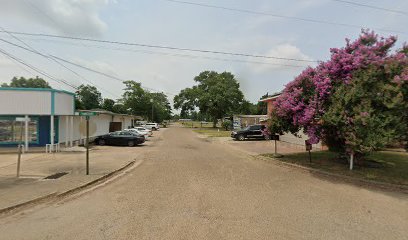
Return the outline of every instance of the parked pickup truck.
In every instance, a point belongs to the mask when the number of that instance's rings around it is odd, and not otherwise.
[[[265,128],[267,128],[263,125],[251,125],[241,130],[233,131],[231,133],[231,137],[237,140],[242,141],[248,138],[263,139],[269,140],[270,139],[270,135],[268,134],[266,134]]]

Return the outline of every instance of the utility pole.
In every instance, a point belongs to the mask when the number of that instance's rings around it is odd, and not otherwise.
[[[90,116],[86,116],[86,175],[89,175],[89,122]]]
[[[152,123],[153,121],[153,110],[154,108],[153,99],[150,99],[150,103],[152,104],[151,119]]]

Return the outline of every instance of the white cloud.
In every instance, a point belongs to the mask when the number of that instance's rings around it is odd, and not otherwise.
[[[0,54],[0,67],[9,67],[15,65],[15,63],[11,60],[8,58],[7,58]]]
[[[293,45],[288,43],[284,43],[276,46],[268,51],[263,55],[282,58],[304,60],[304,61],[290,61],[283,59],[276,59],[267,61],[271,64],[253,64],[249,63],[255,72],[259,73],[263,73],[271,71],[292,69],[298,71],[312,63],[306,61],[312,61],[313,59],[305,54],[297,47]],[[293,67],[295,66],[301,66],[299,67]]]
[[[17,18],[28,23],[34,23],[51,28],[65,34],[76,35],[81,35],[96,36],[100,35],[107,30],[107,25],[100,17],[100,13],[101,8],[111,3],[115,3],[115,1],[103,0],[25,0],[21,1],[9,0],[4,0],[1,2],[0,13],[3,15],[7,15],[11,18]]]

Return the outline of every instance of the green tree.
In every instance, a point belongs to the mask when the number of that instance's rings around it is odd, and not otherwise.
[[[129,109],[131,114],[138,115],[155,122],[162,122],[163,120],[167,120],[171,118],[171,107],[167,97],[164,93],[152,93],[143,89],[140,83],[133,81],[125,81],[125,91],[123,95],[122,102],[126,109]],[[152,117],[152,110],[153,112],[153,120]]]
[[[373,66],[369,68],[360,70],[355,73],[351,82],[338,87],[332,97],[331,104],[322,119],[324,128],[327,132],[324,140],[331,149],[342,152],[348,152],[353,154],[357,157],[363,156],[367,153],[377,150],[397,140],[402,140],[408,129],[408,125],[404,115],[408,110],[407,103],[402,92],[403,88],[393,80],[396,74],[400,74],[400,67],[384,64],[383,67]]]
[[[115,101],[111,99],[107,98],[105,98],[104,100],[103,98],[102,106],[101,104],[102,109],[109,111],[114,112],[114,109]]]
[[[149,102],[153,105],[152,112],[153,110],[153,117],[152,121],[160,123],[164,120],[169,120],[171,117],[171,106],[166,95],[163,93],[149,93],[150,99],[153,100]]]
[[[89,110],[92,109],[100,108],[101,102],[102,102],[102,98],[101,94],[95,86],[87,85],[80,85],[77,90],[76,93],[76,104],[77,109]]]
[[[43,79],[37,76],[34,78],[29,78],[27,79],[23,77],[17,78],[18,77],[13,77],[10,83],[11,84],[4,83],[0,86],[3,87],[7,87],[26,88],[51,88],[48,82]]]
[[[151,110],[151,105],[150,100],[149,93],[142,88],[140,83],[133,81],[124,81],[125,87],[122,99],[121,100],[121,101],[127,110],[128,108],[131,114],[140,116],[145,117],[149,117],[149,114]]]
[[[113,106],[113,111],[114,113],[125,114],[131,114],[125,106],[125,105],[121,103],[118,103]]]
[[[222,118],[227,114],[231,114],[239,111],[244,100],[244,96],[242,92],[239,88],[239,84],[235,78],[234,75],[228,72],[218,73],[214,71],[204,71],[194,78],[194,81],[198,84],[191,88],[187,88],[181,91],[174,99],[174,106],[177,110],[181,108],[182,112],[195,110],[195,108],[199,108],[200,112],[209,115],[213,122],[213,126],[216,127],[218,119]]]

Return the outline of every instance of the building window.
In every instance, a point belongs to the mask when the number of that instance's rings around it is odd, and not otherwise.
[[[21,123],[16,121],[15,122],[15,118],[5,117],[0,117],[0,144],[5,144],[16,143],[20,142],[20,138],[21,130],[24,132],[23,133],[23,137],[22,139],[24,143],[25,137],[25,130],[24,128],[25,126],[23,121],[23,128],[21,129]],[[28,142],[31,143],[38,143],[38,119],[35,118],[31,118],[28,124]]]

